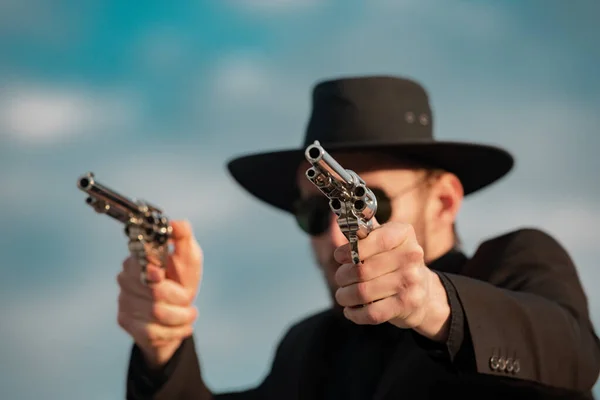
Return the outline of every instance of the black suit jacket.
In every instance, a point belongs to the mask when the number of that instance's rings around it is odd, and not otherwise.
[[[403,331],[397,328],[387,333],[398,337],[386,351],[388,355],[369,398],[378,400],[397,399],[437,398],[468,395],[480,398],[524,398],[592,398],[591,391],[600,371],[600,344],[589,318],[587,301],[572,260],[560,244],[548,234],[536,229],[520,229],[483,242],[471,259],[454,255],[453,261],[430,265],[440,276],[447,290],[452,311],[451,333],[447,343],[440,345],[428,341],[412,331]],[[215,395],[204,385],[193,338],[187,338],[165,369],[154,374],[147,371],[138,348],[134,345],[127,378],[127,399],[193,399],[197,400],[306,399],[323,399],[334,371],[335,360],[343,354],[334,345],[344,333],[344,325],[334,310],[327,310],[297,323],[290,328],[278,346],[270,373],[260,385],[250,390]],[[371,368],[368,362],[360,367],[366,374]]]

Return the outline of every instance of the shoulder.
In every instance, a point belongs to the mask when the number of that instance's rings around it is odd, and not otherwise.
[[[318,331],[334,317],[332,309],[327,309],[309,315],[302,319],[294,323],[289,327],[285,337],[293,338],[299,336],[306,337],[311,336]]]
[[[297,367],[308,353],[310,353],[316,343],[320,343],[322,337],[333,317],[331,310],[325,310],[308,316],[290,325],[277,345],[274,360],[274,370],[283,371],[288,371]]]
[[[289,347],[297,348],[301,348],[307,345],[313,337],[319,333],[334,317],[331,309],[327,309],[309,315],[302,319],[291,324],[285,333],[280,343],[279,347],[282,351]]]
[[[478,251],[483,250],[493,250],[505,256],[532,254],[530,255],[538,255],[544,258],[548,257],[553,258],[557,256],[568,257],[568,252],[558,239],[549,233],[539,228],[529,227],[524,227],[503,233],[497,236],[486,239],[479,246]]]
[[[482,241],[471,260],[478,269],[497,272],[504,271],[508,273],[512,271],[521,275],[526,275],[551,272],[571,275],[575,270],[575,266],[571,257],[559,240],[549,233],[539,228],[524,227],[499,234]]]

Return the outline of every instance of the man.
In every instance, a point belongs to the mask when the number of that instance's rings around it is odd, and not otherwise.
[[[149,288],[139,281],[140,267],[129,257],[118,279],[120,285],[119,324],[135,339],[127,381],[128,399],[412,399],[471,394],[481,398],[592,398],[591,391],[600,370],[600,345],[588,315],[587,301],[571,258],[556,240],[538,229],[519,229],[483,242],[470,259],[459,250],[454,225],[463,197],[496,182],[512,168],[513,159],[506,151],[486,145],[435,141],[427,92],[416,82],[401,78],[374,76],[337,79],[318,83],[313,90],[313,106],[304,144],[318,140],[344,167],[356,171],[376,194],[380,205],[375,218],[381,225],[358,244],[362,262],[357,267],[350,262],[349,247],[323,197],[305,177],[304,146],[294,150],[244,156],[229,162],[230,173],[245,189],[261,200],[296,216],[299,226],[309,234],[316,258],[330,290],[334,307],[295,324],[280,341],[270,373],[258,387],[244,392],[213,395],[203,383],[192,334],[196,314],[193,303],[202,276],[202,252],[187,222],[173,221],[173,251],[166,273],[153,266],[148,266]],[[255,171],[270,171],[269,180]]]

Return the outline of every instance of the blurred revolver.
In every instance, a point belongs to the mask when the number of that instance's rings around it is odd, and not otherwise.
[[[316,141],[305,149],[305,157],[313,165],[305,173],[306,177],[329,199],[329,204],[331,209],[337,217],[338,226],[350,243],[352,260],[354,264],[360,264],[360,259],[358,252],[358,240],[364,238],[375,228],[377,223],[375,217],[377,209],[377,198],[361,178],[354,171],[345,169],[320,145],[319,141]]]
[[[97,213],[105,214],[124,224],[124,230],[129,240],[128,245],[129,251],[138,261],[141,267],[141,280],[143,284],[148,285],[146,267],[149,261],[162,268],[166,268],[166,261],[168,253],[168,243],[172,230],[168,219],[160,209],[144,201],[138,200],[134,201],[112,190],[96,181],[93,173],[89,172],[78,178],[77,185],[79,189],[88,194],[86,201]]]

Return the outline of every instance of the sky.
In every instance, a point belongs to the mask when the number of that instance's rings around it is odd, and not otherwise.
[[[503,180],[465,200],[457,224],[468,255],[486,238],[526,226],[545,230],[560,241],[574,260],[588,296],[593,324],[600,324],[596,234],[600,221],[598,170],[600,85],[597,17],[600,7],[595,1],[460,1],[374,0],[368,1],[290,0],[146,2],[92,1],[5,0],[0,5],[0,230],[1,241],[0,323],[0,397],[7,399],[105,399],[122,397],[131,341],[116,323],[118,289],[115,279],[127,254],[126,241],[117,222],[93,213],[76,187],[77,177],[91,170],[101,182],[129,196],[145,199],[161,206],[172,219],[189,218],[205,255],[204,277],[196,303],[200,310],[195,333],[205,381],[215,391],[256,385],[267,373],[275,344],[293,322],[329,305],[324,285],[313,263],[308,241],[290,216],[259,202],[237,186],[224,167],[227,160],[244,153],[300,146],[310,107],[310,89],[316,81],[333,77],[370,74],[392,74],[420,80],[429,92],[434,112],[435,136],[441,139],[474,141],[503,146],[516,156],[515,169]]]

